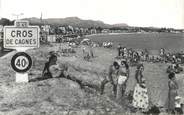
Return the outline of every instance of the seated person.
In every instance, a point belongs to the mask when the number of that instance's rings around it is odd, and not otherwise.
[[[57,63],[57,56],[56,55],[52,55],[49,57],[49,61],[45,63],[45,66],[42,73],[42,78],[45,79],[56,77],[60,77],[63,73],[64,71],[65,70],[61,68]]]
[[[166,72],[169,73],[175,72],[173,73],[179,73],[183,71],[183,68],[178,65],[180,64],[176,64],[174,63],[168,67]]]
[[[180,64],[176,64],[175,69],[175,73],[179,73],[183,71],[183,68],[178,65]]]
[[[183,114],[182,105],[181,101],[181,97],[177,96],[175,98],[175,113],[179,115],[179,114]]]

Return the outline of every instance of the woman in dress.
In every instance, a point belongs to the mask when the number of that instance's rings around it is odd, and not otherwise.
[[[139,64],[137,67],[136,73],[135,75],[137,83],[134,89],[133,100],[133,107],[137,108],[135,109],[147,110],[149,106],[148,91],[146,85],[146,81],[143,77],[143,74],[142,74],[144,70],[144,68],[143,64]]]
[[[168,110],[170,113],[174,113],[175,105],[175,98],[178,94],[177,95],[178,85],[176,81],[175,74],[176,73],[171,73],[167,76],[169,77],[168,85],[169,89],[168,96]]]
[[[143,74],[142,74],[144,70],[144,68],[143,64],[139,64],[137,67],[137,69],[135,73],[135,77],[138,84],[141,83],[142,77],[143,79]]]

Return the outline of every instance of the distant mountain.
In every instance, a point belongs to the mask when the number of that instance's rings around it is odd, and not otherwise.
[[[87,28],[94,27],[111,28],[111,27],[118,26],[119,28],[120,24],[116,25],[105,24],[104,22],[100,21],[88,20],[84,20],[77,17],[73,17],[61,18],[54,18],[42,19],[42,22],[41,19],[33,17],[31,18],[26,18],[23,20],[27,20],[32,24],[42,24],[46,23],[44,24],[57,25],[70,25],[76,27],[83,27]],[[123,24],[122,22],[121,26],[128,26],[127,24]]]
[[[119,24],[114,24],[111,26],[116,27],[127,27],[129,26],[125,23],[117,23]]]

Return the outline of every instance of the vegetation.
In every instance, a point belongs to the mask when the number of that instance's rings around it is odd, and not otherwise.
[[[108,32],[121,32],[119,33],[126,32],[183,32],[184,30],[180,29],[167,28],[163,28],[147,27],[133,27],[129,26],[126,24],[118,24],[112,25],[106,24],[100,21],[87,20],[83,20],[77,17],[70,17],[66,18],[57,18],[43,19],[41,20],[37,18],[26,18],[23,20],[27,20],[29,21],[31,25],[40,25],[38,26],[44,25],[48,25],[52,26],[53,31],[54,30],[53,34],[62,34],[62,31],[58,28],[61,27],[61,26],[64,27],[72,26],[74,28],[84,28],[89,30],[94,29],[98,32],[96,33],[101,33],[103,29],[107,29],[111,31]],[[0,21],[0,25],[4,25],[2,26],[9,25],[13,25],[14,21],[15,20],[11,21],[9,19],[3,18]],[[68,30],[70,31],[69,28]]]

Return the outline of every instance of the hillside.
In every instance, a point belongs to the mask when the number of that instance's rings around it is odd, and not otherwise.
[[[111,25],[114,27],[121,27],[119,28],[123,27],[127,27],[129,26],[125,23],[119,23]]]
[[[83,84],[87,84],[82,89],[76,82],[62,78],[56,78],[22,84],[18,84],[14,82],[15,80],[14,73],[10,66],[10,60],[12,56],[7,56],[6,58],[0,59],[1,73],[0,81],[1,79],[0,88],[0,97],[1,101],[0,106],[0,114],[16,115],[23,114],[30,114],[37,115],[41,114],[48,115],[52,114],[55,115],[61,114],[62,115],[103,115],[130,114],[130,109],[131,105],[124,99],[116,101],[112,94],[112,86],[109,82],[105,88],[104,95],[99,95],[98,86],[100,86],[100,82],[104,80],[104,78],[107,73],[107,69],[113,60],[113,56],[117,54],[114,50],[101,48],[94,48],[94,52],[96,57],[91,62],[87,62],[83,60],[82,56],[82,52],[81,48],[76,48],[76,53],[74,56],[68,57],[59,56],[58,59],[59,64],[64,64],[68,66],[68,74],[74,78],[81,80]],[[167,87],[168,80],[165,70],[168,66],[165,64],[158,64],[144,63],[145,68],[144,75],[148,87],[150,92],[150,98],[153,104],[161,106],[164,106],[167,98],[168,90],[168,85]],[[58,44],[54,44],[50,46],[42,46],[38,49],[28,50],[27,53],[31,55],[34,63],[32,68],[29,72],[29,78],[34,79],[40,77],[43,69],[44,63],[47,61],[46,56],[49,51],[58,51]],[[127,85],[127,93],[134,88],[135,82],[135,66],[130,68],[131,73]],[[178,77],[179,85],[180,89],[179,91],[179,95],[183,96],[183,83],[182,77]],[[63,48],[68,46],[66,44],[62,44]],[[91,86],[97,86],[92,88]],[[139,113],[133,113],[136,114],[141,114]]]
[[[88,20],[84,20],[77,17],[73,17],[61,18],[53,18],[43,19],[42,21],[38,18],[33,17],[31,18],[26,18],[23,20],[27,20],[32,24],[41,24],[46,23],[44,24],[59,25],[70,25],[76,27],[83,27],[87,28],[94,27],[99,27],[99,26],[104,28],[108,28],[113,26],[111,25],[103,23],[105,22],[100,21]]]

